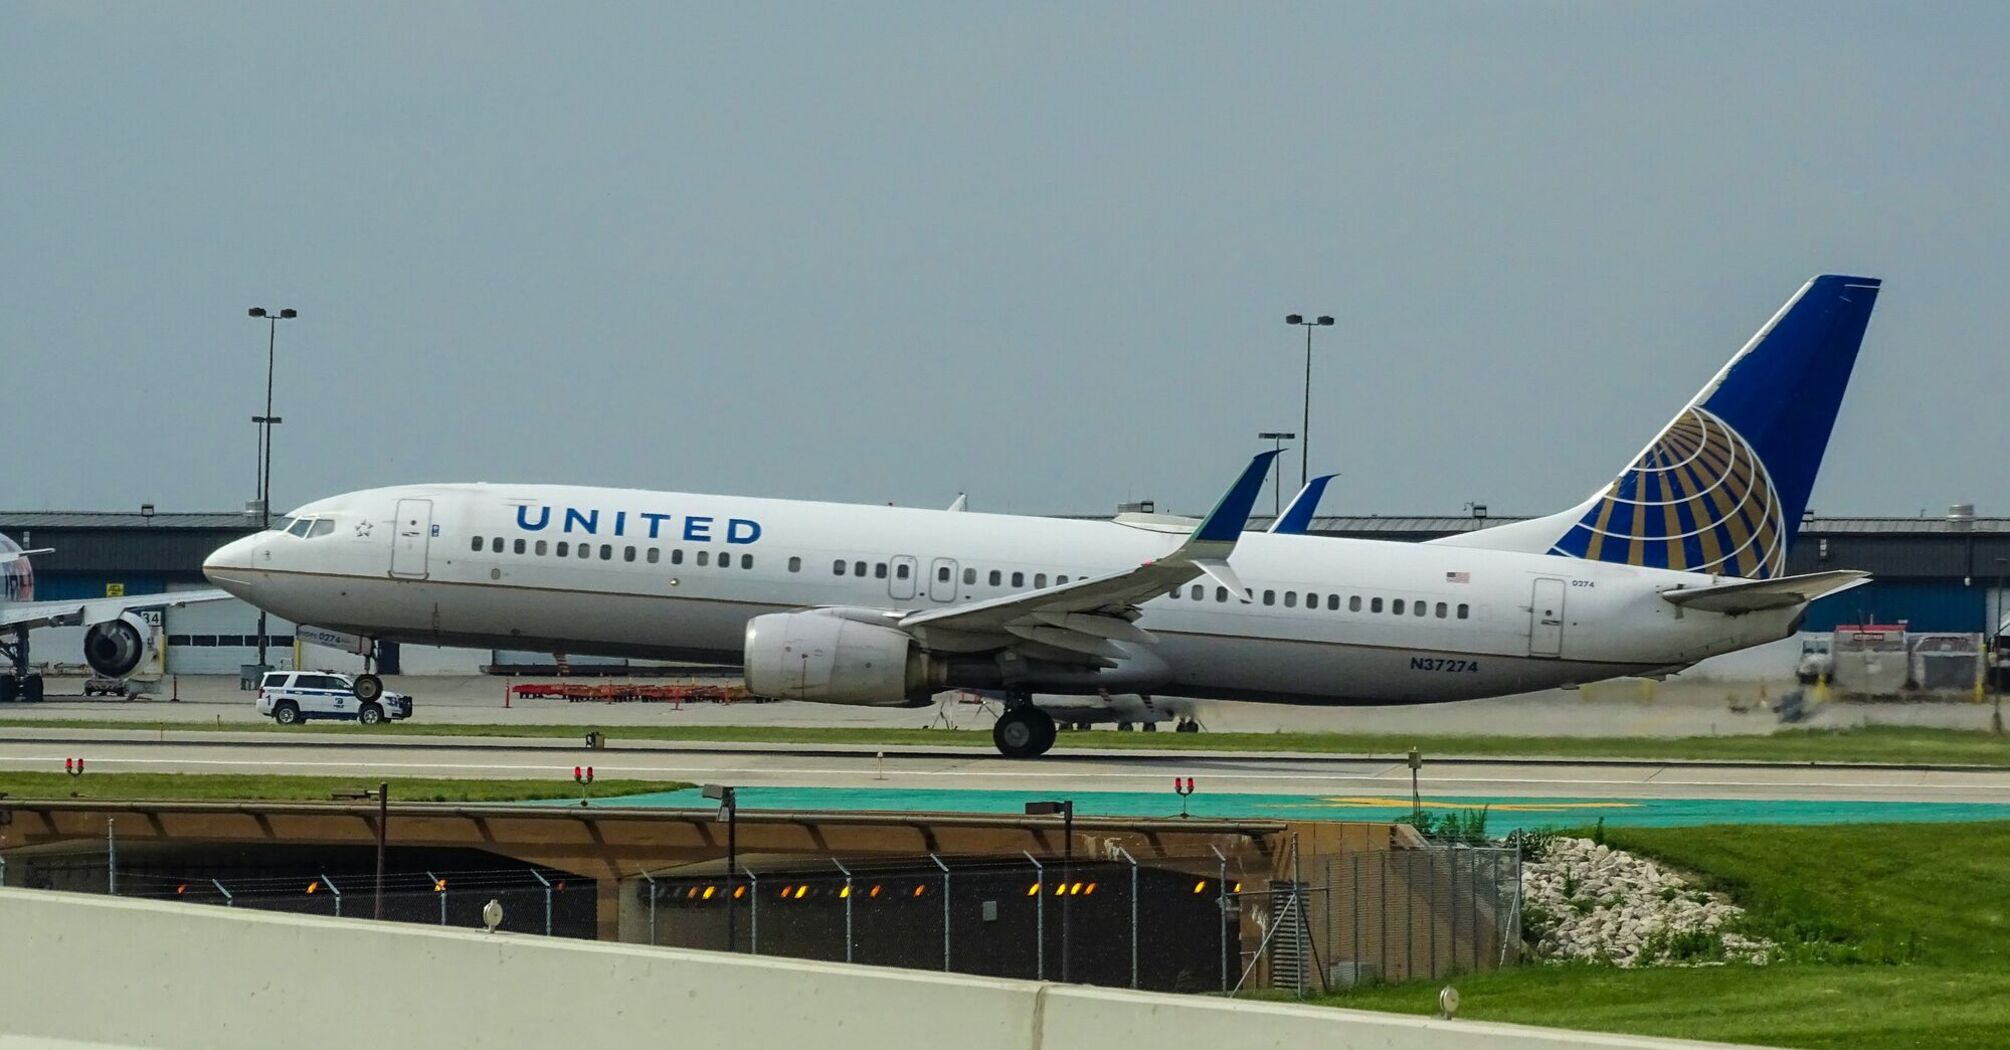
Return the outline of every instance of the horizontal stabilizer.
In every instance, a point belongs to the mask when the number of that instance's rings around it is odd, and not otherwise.
[[[1716,586],[1672,589],[1660,592],[1663,599],[1681,608],[1734,615],[1795,606],[1869,582],[1869,573],[1855,570],[1835,570],[1768,580],[1740,581]]]

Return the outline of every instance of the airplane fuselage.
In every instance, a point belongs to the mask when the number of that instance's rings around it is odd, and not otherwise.
[[[213,581],[288,619],[382,639],[444,645],[739,663],[750,618],[814,606],[888,611],[946,608],[1128,569],[1168,554],[1182,539],[1175,533],[1122,523],[649,491],[539,485],[442,484],[366,490],[310,504],[295,513],[334,525],[263,533],[219,550],[206,567]],[[1791,634],[1801,607],[1733,615],[1681,610],[1658,596],[1669,588],[1708,586],[1712,576],[1549,555],[1405,543],[1247,533],[1230,561],[1250,592],[1246,602],[1204,576],[1143,604],[1138,626],[1151,632],[1162,668],[1126,670],[1103,684],[1132,692],[1308,704],[1391,704],[1463,700],[1672,669]],[[1096,682],[1018,682],[1049,692],[1091,692]]]

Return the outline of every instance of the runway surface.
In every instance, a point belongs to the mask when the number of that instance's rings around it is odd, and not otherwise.
[[[551,778],[555,797],[575,799],[573,766],[591,764],[599,778],[735,783],[747,808],[994,812],[1016,810],[1029,798],[1074,797],[1082,813],[1173,816],[1181,809],[1172,778],[1193,777],[1196,791],[1187,804],[1194,816],[1311,819],[1389,819],[1411,808],[1410,771],[1402,760],[1242,754],[1068,754],[1017,762],[978,752],[888,748],[884,752],[780,745],[660,745],[591,751],[576,742],[404,738],[394,743],[293,739],[147,740],[132,731],[13,731],[0,738],[0,769],[57,771],[67,758],[83,757],[92,771],[294,774],[359,777]],[[1427,761],[1416,784],[1426,806],[1491,809],[1491,827],[1585,823],[1602,816],[1614,824],[1787,823],[1895,820],[2010,819],[2010,770],[1613,762]],[[703,806],[695,791],[636,799],[639,805]]]

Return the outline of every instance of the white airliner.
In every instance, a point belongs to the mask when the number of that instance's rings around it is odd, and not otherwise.
[[[42,700],[44,691],[43,676],[30,672],[30,632],[34,627],[85,625],[84,660],[98,675],[122,679],[137,669],[148,653],[153,635],[137,612],[231,598],[229,593],[216,589],[120,597],[37,601],[31,557],[54,552],[51,548],[25,550],[10,538],[0,534],[0,656],[8,665],[0,671],[0,702]]]
[[[649,491],[526,484],[428,484],[358,491],[302,506],[288,527],[239,540],[213,553],[204,570],[215,584],[288,619],[384,640],[740,663],[755,694],[843,704],[916,704],[952,688],[1002,691],[1007,700],[993,739],[1007,756],[1039,755],[1054,743],[1054,721],[1030,701],[1032,693],[1125,693],[1325,705],[1422,703],[1494,696],[1628,675],[1656,675],[1794,633],[1808,601],[1862,582],[1862,572],[1781,575],[1879,288],[1877,280],[1823,275],[1806,284],[1610,484],[1566,512],[1418,545],[1243,530],[1274,451],[1257,456],[1200,524],[1142,516],[1090,521]]]

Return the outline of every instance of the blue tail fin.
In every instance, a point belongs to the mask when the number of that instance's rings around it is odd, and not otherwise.
[[[1562,513],[1430,541],[1438,544],[1549,553],[1601,561],[1763,579],[1780,575],[1800,523],[1881,283],[1876,279],[1825,274],[1810,281],[1760,330],[1617,478],[1580,506]]]
[[[1869,278],[1828,275],[1815,278],[1779,311],[1604,492],[1593,499],[1550,549],[1556,553],[1596,560],[1756,578],[1780,575],[1807,502],[1881,283]]]

